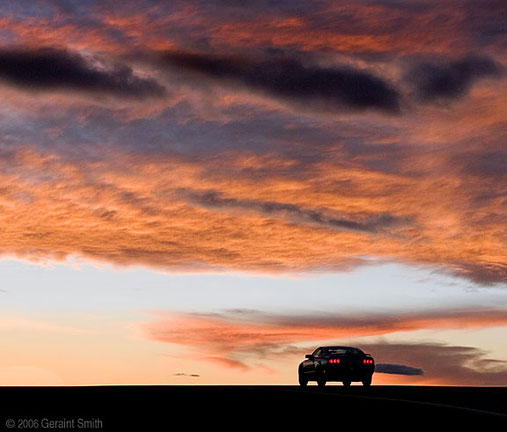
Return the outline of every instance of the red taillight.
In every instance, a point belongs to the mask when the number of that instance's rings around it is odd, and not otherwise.
[[[365,364],[373,364],[373,360],[368,359],[364,359],[363,362]]]
[[[340,363],[340,359],[330,359],[329,363],[330,362],[332,364],[338,364]]]

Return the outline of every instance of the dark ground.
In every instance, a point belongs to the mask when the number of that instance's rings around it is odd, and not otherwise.
[[[349,389],[334,385],[321,389],[311,385],[305,389],[294,386],[108,386],[86,387],[0,387],[0,399],[1,403],[0,430],[37,430],[41,431],[80,430],[133,430],[137,431],[170,430],[192,431],[212,427],[220,430],[254,430],[259,428],[268,430],[337,429],[345,427],[400,430],[409,431],[416,427],[465,427],[470,430],[475,427],[497,427],[507,431],[507,387],[451,387],[373,386],[369,389],[354,385]]]

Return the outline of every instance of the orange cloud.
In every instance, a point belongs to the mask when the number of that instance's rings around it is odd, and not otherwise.
[[[133,7],[127,1],[124,8],[120,9],[105,5],[92,5],[84,17],[81,10],[54,10],[51,19],[43,14],[18,18],[14,15],[0,18],[0,29],[8,30],[10,38],[18,43],[44,45],[64,42],[70,48],[125,54],[129,48],[154,50],[180,47],[206,39],[210,46],[220,48],[273,47],[352,54],[378,54],[386,53],[395,55],[419,53],[464,54],[474,47],[482,48],[485,30],[501,15],[501,2],[492,2],[477,16],[473,0],[464,0],[454,4],[400,6],[396,4],[359,2],[322,2],[306,5],[300,9],[277,11],[277,7],[260,9],[254,5],[238,13],[238,9],[225,4],[211,7],[199,1],[180,2],[172,7],[162,4],[149,4],[144,7]]]
[[[209,354],[225,357],[239,353],[251,353],[283,352],[284,346],[304,342],[391,334],[401,332],[410,332],[422,329],[440,329],[477,328],[507,325],[507,311],[502,309],[470,310],[433,312],[414,314],[364,317],[348,316],[333,316],[327,315],[315,317],[295,316],[246,315],[190,314],[154,313],[162,319],[141,325],[148,338],[162,342],[178,344],[191,347]]]
[[[479,179],[464,178],[474,184],[464,190],[460,172],[438,171],[441,162],[432,152],[418,155],[418,167],[423,173],[428,165],[428,175],[411,177],[366,170],[351,163],[337,169],[333,162],[315,163],[314,169],[319,175],[302,181],[278,176],[276,169],[265,171],[264,159],[236,153],[228,155],[229,171],[220,174],[221,160],[210,159],[198,163],[188,158],[171,156],[152,158],[115,153],[113,166],[108,160],[76,163],[53,155],[43,155],[32,150],[21,150],[4,155],[0,178],[3,236],[1,253],[31,259],[64,259],[72,254],[120,265],[146,265],[161,269],[185,271],[224,271],[228,269],[272,273],[309,271],[313,269],[344,270],[368,263],[364,256],[416,264],[428,264],[483,283],[505,280],[506,267],[503,252],[501,219],[485,218],[488,213],[494,214],[500,197],[481,203],[481,212],[473,212],[473,200],[488,184]],[[219,190],[220,199],[211,204],[181,195],[180,190],[194,191],[198,196]],[[246,169],[251,173],[260,168],[267,174],[260,178],[242,174]],[[274,154],[269,164],[276,166],[279,160]],[[438,191],[438,200],[427,191]]]
[[[107,100],[102,93],[89,98],[63,91],[33,95],[3,86],[1,92],[7,108],[3,124],[5,147],[0,164],[0,221],[4,230],[0,253],[30,259],[64,259],[71,255],[123,265],[144,265],[164,270],[193,271],[242,271],[271,273],[348,270],[377,260],[426,265],[485,284],[506,282],[504,195],[506,189],[502,135],[506,113],[506,81],[489,82],[486,75],[473,81],[458,103],[409,107],[401,116],[384,117],[307,113],[262,94],[166,75],[139,55],[168,49],[213,51],[246,56],[263,53],[253,47],[284,47],[301,56],[301,52],[331,48],[328,64],[341,60],[399,81],[400,62],[368,61],[353,54],[390,52],[396,57],[415,54],[461,58],[471,39],[481,47],[487,43],[479,38],[480,30],[494,24],[496,2],[478,18],[474,14],[473,2],[462,1],[463,7],[414,7],[381,2],[374,4],[325,2],[294,15],[292,9],[251,7],[241,13],[226,5],[211,11],[205,2],[186,2],[175,9],[157,5],[145,13],[132,6],[116,10],[100,4],[91,8],[88,16],[72,15],[73,8],[59,8],[52,20],[46,14],[30,17],[12,15],[0,18],[0,28],[12,33],[12,42],[31,48],[64,45],[82,54],[107,54],[135,64],[125,81],[155,79],[168,88],[167,100],[141,104]],[[487,44],[486,54],[501,62],[503,57]],[[345,21],[347,26],[328,25],[327,16]],[[307,57],[320,65],[325,51]],[[206,39],[206,48],[196,43]]]
[[[217,356],[208,356],[203,358],[203,361],[204,360],[218,364],[224,367],[229,368],[238,369],[242,371],[245,371],[249,369],[249,367],[243,363],[235,360]]]

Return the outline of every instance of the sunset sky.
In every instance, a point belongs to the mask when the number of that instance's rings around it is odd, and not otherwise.
[[[504,0],[252,0],[247,2],[232,0],[17,0],[0,5],[0,306],[0,385],[181,384],[297,384],[297,364],[319,345],[353,345],[373,355],[380,366],[372,384],[461,385],[507,385],[507,9]]]

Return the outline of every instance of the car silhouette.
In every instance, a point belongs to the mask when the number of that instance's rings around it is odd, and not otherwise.
[[[324,387],[328,381],[341,381],[345,387],[349,387],[352,382],[359,381],[366,387],[370,387],[375,367],[374,359],[370,354],[366,354],[358,348],[342,346],[326,346],[317,348],[312,354],[307,354],[305,360],[298,366],[298,376],[300,386],[305,387],[309,381],[316,381],[319,387]]]

